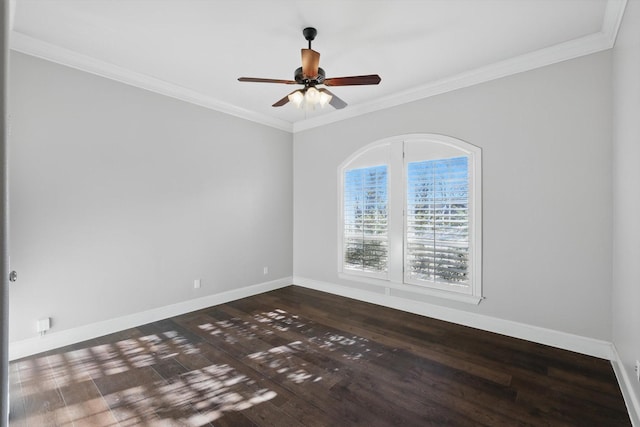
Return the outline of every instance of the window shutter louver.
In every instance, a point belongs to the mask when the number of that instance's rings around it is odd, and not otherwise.
[[[451,158],[407,163],[406,237],[405,274],[407,280],[454,283],[460,285],[468,284],[470,276],[469,259],[469,190],[468,161],[467,157]]]
[[[382,166],[371,167],[347,170],[344,177],[344,194],[343,207],[344,211],[343,260],[343,265],[345,269],[360,271],[365,273],[384,274],[388,271],[388,235],[387,228],[388,222],[387,199],[387,166]]]

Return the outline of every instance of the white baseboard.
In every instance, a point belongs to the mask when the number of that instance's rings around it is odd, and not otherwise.
[[[421,315],[500,334],[568,350],[612,361],[612,344],[609,342],[512,321],[436,305],[354,288],[342,285],[295,276],[292,282],[296,285],[363,301]]]
[[[620,358],[615,345],[612,345],[612,356],[611,363],[615,374],[621,389],[622,394],[633,426],[640,427],[640,399],[635,393],[632,384],[631,379]]]
[[[133,314],[52,333],[42,336],[9,343],[9,361],[13,360],[105,335],[156,321],[183,314],[220,304],[284,287],[292,284],[292,276],[274,280],[214,294]]]

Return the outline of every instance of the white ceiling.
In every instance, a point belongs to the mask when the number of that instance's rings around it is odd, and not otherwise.
[[[258,0],[18,0],[13,3],[14,15],[11,48],[17,50],[286,130],[295,131],[545,65],[612,47],[627,0],[326,0],[322,1]],[[292,79],[294,71],[300,64],[300,49],[308,46],[301,32],[305,26],[316,26],[319,34],[311,46],[321,54],[320,65],[329,77],[378,73],[383,78],[379,86],[336,87],[331,90],[350,105],[339,112],[331,107],[311,112],[300,111],[290,104],[276,109],[270,106],[293,89],[286,85],[237,82],[239,76]]]

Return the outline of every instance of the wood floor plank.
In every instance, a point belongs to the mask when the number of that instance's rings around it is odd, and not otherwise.
[[[105,426],[118,424],[107,403],[98,389],[92,380],[89,378],[84,381],[80,381],[67,383],[59,389],[66,406],[69,410],[70,416],[74,423],[81,425],[98,425]]]
[[[311,365],[293,356],[296,350],[286,345],[288,340],[277,342],[284,345],[274,346],[259,339],[258,335],[250,334],[245,330],[236,336],[235,346],[227,347],[225,339],[222,346],[218,340],[212,340],[212,345],[221,350],[227,352],[233,357],[241,361],[248,367],[277,383],[292,394],[311,401],[320,401],[323,406],[330,407],[332,412],[338,415],[337,419],[358,421],[370,425],[379,425],[380,421],[356,406],[328,394],[327,389],[337,381],[325,381],[324,376],[328,376],[328,372],[309,372]],[[225,318],[225,315],[218,310],[212,310],[208,315],[214,318],[216,324],[222,324],[239,332],[242,327],[234,325],[233,318]],[[265,350],[245,355],[248,344],[241,342],[243,337],[249,339],[253,345]],[[245,329],[249,327],[243,320],[237,319],[237,323],[243,324]]]
[[[23,420],[26,425],[51,426],[56,426],[70,423],[71,419],[63,398],[57,386],[55,377],[45,353],[32,358],[24,359],[16,362],[20,378],[21,391],[24,408],[24,416]]]
[[[374,342],[381,343],[394,348],[401,348],[438,363],[444,364],[456,369],[469,371],[475,375],[500,384],[508,385],[511,380],[511,375],[504,373],[503,370],[489,369],[485,366],[468,360],[470,358],[478,358],[473,354],[466,354],[432,343],[428,346],[424,346],[424,342],[420,342],[408,336],[403,336],[388,330],[382,331],[374,327],[362,325],[354,325],[351,319],[347,322],[326,316],[324,312],[314,308],[308,308],[306,311],[311,317],[328,325],[356,335]]]
[[[22,393],[20,381],[20,375],[18,367],[18,363],[10,363],[9,368],[9,416],[12,426],[17,427],[22,427],[26,426],[26,416],[23,393]]]
[[[322,316],[322,321],[326,324],[331,324],[332,326],[343,327],[343,329],[347,329],[351,332],[360,332],[361,335],[366,335],[368,333],[359,328],[344,328],[344,323],[340,324],[334,323],[336,322],[329,321],[327,316]],[[493,425],[498,424],[496,418],[501,417],[498,415],[492,414],[486,421]],[[514,422],[514,420],[508,417],[503,422],[504,425],[512,425]],[[512,391],[510,392],[512,401],[515,400],[515,392]],[[384,372],[384,367],[378,367],[377,373]],[[222,309],[228,312],[233,310],[226,308]],[[389,345],[389,340],[385,339],[384,341]],[[280,307],[287,307],[282,305],[282,303],[280,300]],[[233,304],[229,304],[231,305],[237,306],[242,304]],[[306,321],[307,323],[310,321],[304,319],[300,321]],[[398,396],[402,399],[406,399],[406,397]],[[438,420],[439,423],[443,423],[443,420]],[[252,311],[247,309],[245,305],[244,309],[248,311]],[[376,337],[371,337],[375,340]],[[409,408],[405,408],[404,407],[405,411]],[[393,344],[397,344],[394,341]],[[453,397],[449,397],[450,400]],[[403,365],[406,366],[406,364]]]
[[[520,377],[540,384],[550,389],[556,389],[575,392],[574,385],[568,386],[566,382],[548,375],[548,360],[552,358],[549,354],[545,357],[540,356],[526,358],[532,361],[523,364],[519,359],[527,356],[519,351],[513,351],[511,357],[498,362],[491,358],[484,357],[493,353],[490,349],[475,349],[466,355],[452,346],[448,347],[429,342],[425,353],[429,354],[443,352],[446,361],[447,356],[451,358],[449,365],[460,358],[474,360],[491,371],[496,372],[502,372],[506,375],[516,375]],[[563,350],[546,347],[550,353],[558,357],[556,365],[572,366],[572,362],[579,360],[581,366],[598,366],[599,370],[606,371],[607,375],[597,374],[601,379],[608,376],[608,380],[603,379],[608,385],[594,392],[587,388],[581,387],[580,392],[581,398],[587,400],[589,404],[599,404],[613,401],[616,408],[620,410],[620,392],[612,372],[611,365],[604,361]],[[327,323],[336,323],[331,318],[332,309],[328,306],[321,310],[314,308],[304,311],[319,322],[322,318]],[[386,337],[379,339],[378,335],[372,336],[373,340],[392,343],[386,336],[393,334],[392,332],[381,331],[375,327],[370,327],[378,334]],[[465,337],[465,341],[469,347],[476,340],[476,336],[484,337],[486,333],[476,331],[475,335]],[[594,369],[582,371],[586,382],[593,382]],[[470,329],[465,327],[439,322],[449,328],[457,331]],[[371,305],[355,301],[350,311],[363,311],[363,307],[357,308],[358,305]],[[349,325],[353,323],[360,325],[359,321],[354,322],[352,318],[347,318],[340,323]],[[410,343],[417,343],[413,338],[407,338],[408,343],[403,348],[412,350]],[[507,337],[499,336],[503,342],[523,341]],[[530,347],[545,348],[538,344],[528,343]],[[359,327],[344,326],[344,328],[353,331]],[[279,304],[284,307],[290,307],[280,299]],[[569,362],[561,363],[565,356],[568,356]],[[609,392],[613,393],[614,399],[609,399]],[[314,306],[317,306],[317,298],[314,298]],[[438,360],[440,356],[433,358],[434,362]],[[458,368],[464,365],[451,365]],[[406,312],[399,315],[405,317]],[[311,291],[315,295],[317,291]],[[368,308],[369,312],[374,311]]]
[[[11,426],[132,426],[136,425],[165,426],[429,426],[583,426],[587,425],[626,426],[631,425],[610,362],[563,350],[470,328],[296,286],[292,286],[155,322],[10,363]]]

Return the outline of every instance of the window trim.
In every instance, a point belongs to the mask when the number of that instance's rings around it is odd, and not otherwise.
[[[426,133],[422,134],[405,134],[377,140],[362,147],[353,153],[338,166],[338,213],[337,217],[338,247],[338,278],[346,280],[355,281],[384,287],[387,295],[392,294],[394,289],[470,303],[477,304],[483,299],[482,292],[482,156],[480,148],[460,139],[440,134]],[[452,148],[469,158],[469,231],[470,271],[471,279],[469,285],[464,287],[465,292],[441,288],[437,286],[407,282],[404,273],[405,266],[406,220],[404,213],[407,201],[407,161],[404,157],[404,144],[414,142],[420,142],[443,145],[443,147]],[[367,151],[387,147],[389,155],[388,159],[389,229],[389,260],[387,278],[373,277],[369,274],[343,269],[344,239],[344,173],[348,168],[367,167],[367,162],[358,161]],[[393,158],[395,152],[392,148],[402,143],[402,159]],[[401,202],[402,212],[398,213],[390,206]],[[398,195],[394,188],[401,188],[402,194]],[[397,233],[402,233],[399,242]],[[379,161],[370,165],[380,165]],[[396,198],[395,204],[390,198]],[[399,172],[396,167],[402,167]]]

